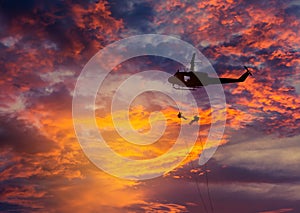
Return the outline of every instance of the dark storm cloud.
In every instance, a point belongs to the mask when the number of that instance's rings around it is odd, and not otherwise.
[[[299,183],[299,175],[290,175],[290,172],[276,172],[269,170],[270,167],[266,166],[264,171],[243,167],[227,165],[227,161],[223,162],[212,158],[206,166],[209,171],[208,176],[210,194],[214,208],[214,212],[218,213],[241,212],[245,212],[249,213],[256,212],[260,212],[283,209],[290,209],[294,212],[299,211],[298,200],[300,200],[298,191]],[[206,180],[205,175],[197,176],[206,168],[203,165],[200,170],[195,161],[193,165],[187,165],[183,168],[173,172],[170,175],[180,176],[180,179],[171,180],[168,178],[161,180],[152,180],[147,184],[151,185],[151,192],[150,190],[148,200],[155,199],[163,200],[169,203],[174,203],[186,206],[189,212],[204,212],[203,201],[209,209],[209,200],[207,192]],[[223,150],[221,146],[217,152],[219,152],[218,157],[229,149]],[[258,160],[258,164],[264,164],[264,162]],[[191,168],[199,170],[191,172]],[[200,193],[197,189],[197,183],[199,185]],[[238,152],[233,153],[241,153],[243,150]],[[231,151],[230,155],[234,157]],[[247,155],[249,159],[253,158]],[[252,203],[256,205],[248,205]],[[243,144],[243,141],[238,142]]]
[[[18,204],[12,204],[4,202],[0,202],[0,207],[1,211],[6,212],[4,211],[15,212],[28,212],[32,211],[36,210],[35,211],[39,209],[40,208],[36,208],[26,207],[22,205]]]
[[[45,193],[43,190],[44,188],[41,184],[39,187],[36,183],[41,181],[37,178],[27,178],[29,179],[21,178],[14,178],[12,177],[8,180],[2,181],[0,184],[0,197],[2,202],[0,204],[0,209],[3,211],[27,212],[40,210],[43,206],[41,202]]]
[[[15,118],[7,118],[2,116],[0,122],[0,145],[3,149],[8,148],[12,148],[13,151],[21,153],[28,153],[32,154],[37,153],[54,151],[52,150],[58,146],[55,143],[55,142],[42,135],[37,129],[37,128],[26,122]]]
[[[7,30],[6,33],[13,32],[11,33],[27,33],[34,36],[34,33],[38,32],[46,26],[56,23],[59,24],[65,23],[64,27],[67,28],[68,26],[66,20],[59,20],[59,18],[66,18],[66,16],[69,12],[66,2],[58,0],[54,1],[49,1],[47,0],[42,2],[34,0],[24,0],[26,1],[18,0],[13,0],[11,1],[7,0],[3,0],[0,4],[1,17],[5,22],[2,24],[6,25]],[[18,29],[22,32],[17,32],[14,28],[18,25]]]
[[[39,90],[34,91],[27,93],[27,96],[32,96],[30,105],[28,108],[33,108],[31,109],[37,108],[42,105],[44,108],[48,108],[53,110],[53,112],[61,113],[65,113],[67,112],[71,113],[70,110],[72,107],[72,98],[69,91],[64,84],[60,83],[59,83],[50,88],[54,91],[48,92],[42,88]]]
[[[36,2],[35,0],[2,0],[0,3],[0,8],[2,17],[4,17],[7,19],[4,21],[10,21],[10,19],[16,18],[25,14],[32,11],[35,8]]]
[[[139,32],[146,33],[154,33],[154,29],[152,25],[154,13],[152,5],[149,2],[145,1],[144,2],[140,1],[133,0],[127,1],[118,0],[114,0],[109,3],[111,11],[113,16],[119,19],[123,19],[125,23],[127,29],[134,30],[138,30]]]
[[[67,64],[73,63],[78,64],[80,58],[85,62],[108,41],[117,35],[114,32],[118,30],[122,23],[109,16],[111,15],[105,8],[105,2],[67,1],[38,1],[34,0],[22,1],[11,1],[3,0],[0,5],[2,25],[1,37],[16,36],[20,36],[19,44],[17,46],[20,52],[29,47],[36,49],[44,49],[43,45],[47,42],[53,43],[53,51],[44,51],[44,53],[52,56],[54,51],[61,56],[59,60],[51,61],[57,65],[62,63]],[[5,58],[19,57],[12,52],[6,51]]]
[[[190,165],[178,170],[178,171],[174,172],[174,175],[183,177],[185,179],[191,181],[196,181],[196,176],[200,173],[205,171],[205,168],[209,170],[208,176],[210,184],[222,184],[224,185],[234,183],[244,184],[253,183],[258,183],[256,184],[263,183],[277,184],[290,183],[299,183],[299,178],[300,174],[295,174],[291,175],[285,172],[279,173],[276,171],[269,171],[267,168],[265,171],[259,170],[255,170],[250,168],[244,167],[240,167],[237,165],[227,165],[224,161],[224,164],[214,159],[212,159],[208,162],[206,167],[200,167],[197,165],[197,161],[193,162],[193,168],[190,163]],[[199,183],[205,184],[206,180],[203,174],[198,178],[197,178]],[[189,170],[198,168],[198,172],[192,172]],[[220,147],[220,150],[216,152],[222,152]]]
[[[300,5],[292,5],[285,9],[285,12],[289,15],[293,15],[299,18],[300,16]]]

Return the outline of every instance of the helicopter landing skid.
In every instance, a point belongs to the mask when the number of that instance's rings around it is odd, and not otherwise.
[[[179,87],[181,86],[175,87],[177,86],[173,85],[173,88],[177,90],[195,90],[198,88],[194,87]]]

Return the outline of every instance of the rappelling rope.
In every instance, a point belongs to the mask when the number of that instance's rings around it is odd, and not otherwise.
[[[214,209],[213,204],[210,193],[209,185],[208,176],[207,167],[206,163],[204,164],[205,176],[206,181],[207,193],[210,205],[210,210],[211,208],[212,213],[214,213]],[[201,154],[202,154],[204,150],[203,141],[200,133],[201,152]]]
[[[208,177],[207,169],[207,165],[205,164],[204,163],[205,176],[207,192],[207,194],[209,201],[210,209],[212,213],[214,213],[214,209],[213,204],[210,193]],[[205,201],[201,192],[199,182],[198,175],[195,176],[195,181],[197,189],[198,194],[201,202],[203,205],[204,211],[207,213],[209,212],[207,207],[205,203]],[[200,135],[201,153],[202,154],[204,150],[203,139],[202,141],[201,133]],[[190,166],[192,170],[196,170],[194,164],[193,159],[191,159]],[[187,150],[187,155],[190,156],[189,154],[189,150],[187,142],[184,140],[185,145]],[[183,91],[181,91],[182,98],[181,98],[183,102]],[[192,176],[193,178],[193,175]]]
[[[203,206],[205,212],[208,213],[208,209],[205,203],[205,201],[201,192],[198,179],[198,178],[197,174],[195,177],[195,181],[197,190],[200,200],[200,201]],[[187,164],[190,166],[190,170],[195,170],[195,168],[193,164],[193,160],[191,158],[191,162]],[[187,155],[189,156],[189,152],[188,145],[186,142],[187,141],[184,141],[186,146],[187,151]],[[193,178],[193,175],[192,176]]]
[[[199,183],[198,179],[198,175],[195,176],[195,181],[197,190],[200,200],[200,205],[202,204],[203,207],[205,212],[207,213],[209,212],[206,203],[205,205],[205,201],[201,192]],[[190,171],[193,170],[191,171],[195,170],[195,168],[193,164],[193,160],[192,158],[190,163],[187,164],[191,167],[190,170]],[[185,153],[189,156],[187,157],[191,156],[189,154],[189,150],[187,142],[184,139],[184,141],[186,148],[187,152]],[[184,91],[180,91],[181,95],[181,100],[183,103],[183,99]],[[203,150],[203,145],[202,148]],[[193,174],[192,177],[193,179]]]

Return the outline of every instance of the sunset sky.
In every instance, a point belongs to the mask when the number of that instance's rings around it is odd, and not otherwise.
[[[0,212],[107,212],[112,213],[135,212],[158,212],[271,213],[300,212],[300,5],[299,0],[205,0],[201,1],[165,0],[127,0],[100,1],[96,0],[0,0],[0,7],[0,160]],[[178,104],[162,93],[150,91],[139,95],[131,104],[129,115],[131,126],[142,135],[154,129],[154,137],[166,126],[162,136],[152,145],[131,144],[119,135],[113,122],[115,115],[119,127],[126,132],[128,127],[124,121],[125,112],[119,104],[111,113],[112,96],[121,83],[134,74],[148,70],[161,70],[173,75],[180,64],[166,58],[151,56],[136,57],[115,67],[99,90],[95,103],[95,119],[99,131],[110,147],[120,155],[141,162],[162,156],[157,166],[153,167],[143,164],[129,169],[108,158],[103,164],[116,169],[123,174],[131,174],[131,169],[139,175],[149,176],[154,173],[159,173],[178,156],[187,156],[175,169],[153,179],[145,180],[131,180],[116,177],[103,171],[93,164],[83,151],[74,130],[72,115],[72,102],[76,82],[83,68],[94,55],[108,45],[121,39],[142,34],[161,34],[176,37],[196,47],[209,61],[219,76],[237,78],[244,72],[243,65],[247,65],[253,74],[244,83],[223,85],[226,101],[226,123],[224,135],[216,152],[205,166],[198,165],[198,159],[212,122],[210,103],[203,87],[192,92],[199,107],[191,107],[184,91],[174,91],[183,98]],[[183,112],[189,119],[199,112],[201,125],[195,145],[189,154],[186,146],[178,146],[173,154],[167,153],[174,145],[181,127],[197,128],[177,118],[178,109],[176,103],[184,108]],[[146,86],[147,79],[140,77],[140,81],[120,93],[119,103],[125,102],[135,88]],[[172,87],[162,76],[153,76],[151,80],[155,86],[161,85]],[[188,131],[183,140],[188,144],[195,132]],[[146,137],[130,136],[142,144]],[[83,123],[89,125],[90,119],[80,118]]]

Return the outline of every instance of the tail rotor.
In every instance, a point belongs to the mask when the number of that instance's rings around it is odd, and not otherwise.
[[[247,72],[248,73],[250,74],[248,75],[254,76],[252,74],[246,66],[244,66],[244,67]]]

